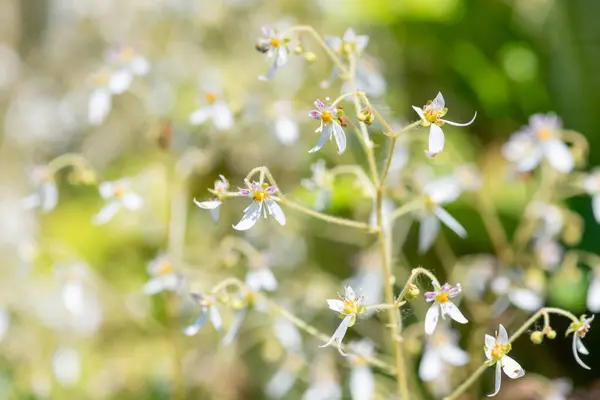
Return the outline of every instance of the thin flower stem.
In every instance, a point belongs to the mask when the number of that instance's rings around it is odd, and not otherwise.
[[[260,173],[260,180],[259,178],[260,183],[263,183],[264,179],[265,175],[266,176],[268,181],[271,185],[276,187],[279,188],[273,176],[267,166],[261,166],[260,167],[256,167],[251,170],[246,177],[245,180],[250,181],[253,176],[257,173]]]
[[[282,36],[289,32],[306,32],[312,35],[316,41],[317,41],[343,74],[348,75],[348,70],[346,66],[342,62],[340,59],[327,44],[316,30],[312,26],[304,25],[300,25],[299,26],[295,26],[282,33]]]
[[[570,319],[576,323],[580,323],[576,316],[569,312],[558,308],[550,307],[545,307],[539,310],[522,325],[513,335],[509,337],[508,342],[511,343],[518,339],[522,334],[526,332],[529,327],[537,321],[540,317],[544,317],[545,328],[549,327],[549,314],[555,314],[563,316]],[[466,381],[457,388],[448,396],[442,400],[455,400],[477,380],[489,366],[487,363],[483,363]]]
[[[226,251],[236,250],[243,254],[249,260],[253,261],[258,260],[262,257],[260,252],[253,247],[250,243],[240,237],[234,236],[227,236],[221,241],[220,249]]]
[[[417,267],[411,271],[411,273],[395,303],[398,304],[404,300],[407,291],[409,286],[414,283],[417,277],[421,275],[425,275],[433,282],[439,282],[436,276],[430,271],[422,267]]]
[[[277,197],[275,196],[271,196],[272,199],[277,201],[284,205],[308,215],[318,219],[320,219],[330,223],[357,228],[370,232],[374,232],[378,231],[378,228],[362,222],[336,217],[321,213],[284,198]]]
[[[390,304],[384,303],[373,305],[372,305],[365,307],[367,311],[368,310],[384,310],[397,309],[402,306],[406,302],[397,302]]]
[[[375,197],[375,189],[372,184],[369,178],[364,171],[364,170],[357,165],[341,165],[333,168],[329,170],[329,174],[334,177],[338,175],[345,174],[353,174],[371,193],[372,197]]]
[[[373,182],[376,187],[379,186],[379,180],[375,163],[373,151],[373,144],[369,137],[367,126],[363,122],[359,121],[358,124],[366,150],[370,170],[373,177]],[[360,101],[361,97],[360,93],[357,89],[355,74],[356,74],[356,58],[352,56],[350,58],[350,77],[348,81],[350,84],[352,89],[352,93],[354,93],[353,101],[356,115],[360,114],[361,108]]]
[[[412,201],[396,209],[390,216],[390,220],[393,221],[409,213],[418,209],[422,206],[422,201],[419,199]]]
[[[47,165],[51,172],[54,174],[65,167],[72,166],[76,168],[87,168],[91,169],[88,161],[84,156],[78,153],[67,153],[59,156],[50,161]]]
[[[403,133],[419,125],[421,122],[420,120],[412,123],[401,130],[396,134],[387,123],[375,109],[371,107],[373,112],[380,120],[385,127],[392,133],[391,140],[388,152],[386,163],[380,179],[382,184],[383,184],[389,172],[392,161],[397,140],[398,136]],[[366,96],[363,98],[366,100]]]

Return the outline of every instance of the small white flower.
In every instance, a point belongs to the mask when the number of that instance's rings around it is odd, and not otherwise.
[[[355,31],[351,28],[348,28],[342,37],[332,36],[325,36],[324,40],[332,50],[341,55],[357,55],[361,54],[368,44],[369,37],[365,35],[356,35]]]
[[[47,166],[35,166],[31,172],[31,178],[35,186],[35,193],[23,199],[23,206],[28,209],[40,207],[42,211],[46,213],[52,211],[56,206],[58,202],[58,189],[52,173]]]
[[[184,333],[189,336],[192,336],[198,333],[203,326],[209,318],[214,328],[218,331],[220,331],[222,327],[222,320],[219,312],[215,305],[216,299],[212,296],[199,293],[191,293],[191,297],[200,305],[201,311],[199,315],[192,324],[184,329]]]
[[[222,131],[231,129],[233,126],[233,115],[228,105],[224,100],[220,99],[218,95],[212,92],[206,92],[204,95],[204,101],[205,105],[194,111],[189,117],[189,122],[193,125],[198,125],[202,124],[208,120],[211,119],[216,129]]]
[[[160,254],[148,264],[147,270],[151,278],[144,286],[143,288],[144,294],[151,295],[164,291],[177,291],[181,286],[182,280],[180,275],[175,270],[170,258],[165,254]]]
[[[106,201],[106,205],[94,216],[93,221],[96,224],[104,224],[111,220],[122,207],[128,210],[137,210],[141,208],[143,204],[143,198],[139,195],[131,191],[131,182],[127,179],[121,179],[121,180],[110,182],[102,182],[99,187],[101,197]]]
[[[201,202],[193,199],[194,203],[200,208],[210,210],[210,212],[214,222],[216,222],[219,220],[220,212],[220,205],[222,204],[221,197],[226,193],[229,188],[229,182],[223,175],[219,175],[220,179],[215,181],[213,189],[207,189],[214,195],[211,199]]]
[[[291,102],[287,101],[278,101],[274,104],[275,118],[275,134],[282,144],[289,145],[295,144],[299,137],[300,131],[298,124],[292,117],[293,114],[292,109]]]
[[[600,267],[596,267],[593,274],[587,294],[587,308],[591,311],[596,313],[600,311]]]
[[[261,52],[266,54],[268,58],[273,58],[274,60],[272,65],[268,73],[259,77],[260,80],[266,81],[272,79],[278,68],[282,67],[287,61],[289,53],[288,45],[289,38],[284,37],[279,33],[277,31],[265,26],[261,28],[262,33],[265,37],[259,39],[256,46],[256,49]]]
[[[244,215],[238,224],[232,228],[241,231],[247,230],[253,227],[262,214],[267,219],[267,213],[272,216],[281,225],[285,225],[286,221],[286,217],[281,208],[270,196],[278,192],[278,188],[271,186],[265,188],[259,182],[252,182],[252,184],[247,183],[249,189],[239,189],[239,192],[242,196],[252,198],[253,202],[244,210]]]
[[[594,216],[597,222],[600,223],[600,168],[595,168],[585,179],[583,183],[584,190],[592,197],[592,208]]]
[[[321,101],[318,98],[315,102],[316,109],[309,112],[309,116],[320,121],[320,126],[314,131],[320,134],[318,142],[309,152],[310,153],[316,152],[322,148],[328,139],[335,139],[338,149],[338,154],[342,154],[346,148],[346,137],[339,120],[338,109],[334,106],[327,106]]]
[[[246,286],[255,291],[260,291],[262,288],[266,291],[274,291],[277,289],[278,285],[277,281],[269,266],[270,262],[270,258],[267,254],[263,254],[260,258],[261,262],[259,265],[253,265],[249,266],[245,279]]]
[[[489,366],[496,364],[495,379],[495,390],[493,394],[488,395],[488,397],[494,396],[499,392],[501,385],[501,375],[502,369],[509,378],[514,379],[522,377],[525,373],[525,372],[517,362],[507,355],[511,350],[511,345],[508,341],[508,335],[504,327],[500,323],[496,338],[486,334],[485,337],[485,342],[484,351],[488,361],[485,363]]]
[[[311,178],[306,179],[302,179],[301,184],[307,189],[311,191],[316,191],[316,197],[314,205],[314,210],[321,211],[327,208],[331,200],[331,195],[333,187],[332,177],[327,170],[325,160],[320,159],[310,166],[312,173]]]
[[[544,303],[545,293],[545,277],[542,271],[538,269],[529,269],[524,273],[518,270],[514,270],[495,277],[491,282],[491,291],[499,297],[492,307],[494,315],[499,315],[508,307],[510,303],[523,310],[533,312],[542,307]]]
[[[553,113],[547,114],[536,114],[530,117],[528,126],[513,134],[503,148],[503,155],[509,162],[513,163],[519,172],[527,172],[532,170],[538,166],[541,160],[545,157],[550,165],[559,172],[566,173],[570,172],[574,167],[574,159],[568,146],[561,140],[559,136],[562,129],[562,121]]]
[[[438,322],[440,312],[443,319],[448,316],[455,321],[462,324],[468,323],[468,321],[453,302],[450,300],[459,295],[462,290],[460,283],[453,287],[447,283],[440,287],[438,281],[433,281],[434,291],[424,293],[427,302],[433,302],[426,314],[425,321],[425,332],[429,335],[433,334]]]
[[[350,392],[353,400],[372,400],[375,392],[375,380],[373,372],[368,363],[365,362],[365,357],[372,357],[374,354],[375,346],[368,338],[357,342],[350,342],[347,348],[351,349],[353,354],[350,355],[351,368],[349,386],[350,384]]]
[[[447,113],[444,99],[440,91],[438,93],[434,100],[428,102],[423,108],[412,106],[421,119],[421,126],[430,127],[429,138],[429,148],[424,152],[430,158],[434,157],[443,150],[445,141],[444,134],[441,128],[444,124],[447,124],[455,126],[467,126],[473,123],[477,115],[476,111],[472,120],[467,123],[462,124],[446,120],[441,118]]]
[[[582,342],[582,340],[590,330],[592,321],[593,321],[595,316],[593,315],[589,318],[583,315],[578,323],[572,322],[569,328],[566,333],[566,335],[573,333],[572,349],[575,359],[579,365],[586,369],[590,370],[591,368],[588,366],[580,359],[579,354],[580,353],[584,355],[589,355],[589,352]]]
[[[444,377],[447,365],[456,366],[461,366],[466,365],[469,360],[469,355],[458,346],[458,335],[454,332],[443,326],[441,329],[437,329],[432,335],[427,338],[419,368],[419,376],[424,382],[436,381]]]
[[[326,299],[330,309],[340,314],[344,318],[329,341],[320,347],[326,347],[334,343],[337,345],[339,353],[344,356],[348,356],[341,348],[343,339],[348,328],[354,325],[357,315],[365,311],[365,307],[362,305],[363,297],[357,297],[353,289],[349,286],[347,286],[343,295],[339,295],[340,299]]]

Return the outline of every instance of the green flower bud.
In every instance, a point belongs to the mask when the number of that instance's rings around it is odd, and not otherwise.
[[[420,291],[417,286],[411,283],[409,284],[408,284],[406,292],[405,297],[407,300],[411,300],[416,298],[419,296],[420,292]]]
[[[541,344],[543,340],[544,335],[543,334],[541,331],[534,331],[530,336],[531,341],[535,344]]]
[[[546,333],[546,337],[549,339],[555,339],[557,335],[556,331],[551,329]]]
[[[294,49],[294,53],[297,55],[299,55],[303,53],[304,52],[304,48],[303,48],[302,44],[298,44]]]
[[[313,62],[316,60],[316,56],[315,53],[311,52],[306,52],[305,51],[304,56],[305,61],[309,62]]]

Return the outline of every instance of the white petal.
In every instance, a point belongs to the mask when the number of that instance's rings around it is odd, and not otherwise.
[[[353,400],[373,400],[375,385],[373,373],[369,366],[363,365],[352,368],[350,376],[350,392]]]
[[[421,120],[426,121],[422,108],[414,106],[412,106],[412,107],[419,116]]]
[[[302,337],[297,327],[293,323],[286,319],[280,316],[273,324],[273,328],[275,335],[284,348],[289,352],[300,352],[302,344]]]
[[[222,327],[222,320],[220,314],[218,310],[215,306],[211,306],[209,310],[211,323],[217,331],[220,331]]]
[[[369,36],[363,35],[358,35],[356,38],[355,45],[356,49],[358,52],[362,52],[366,47],[368,43],[369,39]]]
[[[110,92],[103,88],[95,90],[91,93],[88,105],[88,122],[92,125],[99,125],[103,122],[110,111],[112,103],[112,96]]]
[[[325,344],[318,347],[326,347],[330,345],[335,342],[337,344],[339,353],[344,356],[348,355],[342,351],[341,347],[342,341],[347,331],[350,321],[356,316],[352,315],[348,315],[341,322],[329,341]]]
[[[340,155],[345,151],[346,147],[346,137],[342,127],[338,124],[334,122],[332,125],[333,125],[333,133],[338,149],[338,154]]]
[[[543,151],[541,147],[537,146],[528,153],[524,154],[516,163],[516,169],[522,172],[527,172],[532,170],[537,167],[541,160],[543,156]]]
[[[343,43],[342,38],[335,36],[325,36],[324,39],[328,46],[334,50],[336,51],[341,49],[341,47]]]
[[[539,309],[543,304],[543,298],[539,295],[533,291],[528,289],[522,288],[514,288],[509,291],[508,295],[509,299],[513,304],[522,309],[528,311],[535,311]]]
[[[424,381],[431,381],[436,379],[440,377],[443,371],[443,364],[436,349],[428,348],[424,353],[419,366],[419,377]]]
[[[262,206],[262,202],[254,201],[246,210],[244,215],[240,221],[237,225],[233,226],[234,229],[241,231],[247,230],[253,227],[261,216]]]
[[[203,327],[206,322],[207,318],[206,312],[202,311],[201,313],[192,324],[184,329],[184,333],[189,336],[192,336],[198,333],[201,328]]]
[[[435,111],[440,112],[444,109],[445,105],[445,101],[441,92],[439,92],[436,96],[432,101],[432,102],[431,106],[433,107]]]
[[[455,321],[459,323],[464,324],[468,323],[468,321],[461,312],[455,304],[450,301],[449,301],[444,304],[446,313]]]
[[[492,336],[486,334],[485,337],[485,353],[487,358],[491,360],[491,352],[494,347],[496,344],[496,340],[497,339]]]
[[[227,104],[223,101],[217,101],[212,107],[212,119],[216,129],[221,130],[228,130],[232,128],[234,123],[233,119],[233,115]]]
[[[427,311],[425,319],[425,330],[426,334],[431,335],[434,331],[436,327],[439,317],[440,309],[438,303],[434,302]]]
[[[496,395],[500,390],[501,386],[501,371],[502,371],[500,363],[496,363],[495,374],[495,389],[494,393],[488,395],[488,397],[492,397]]]
[[[150,65],[147,60],[147,59],[141,56],[136,56],[132,61],[130,65],[131,70],[134,74],[139,76],[143,76],[147,75],[150,69]]]
[[[277,52],[276,59],[277,66],[278,68],[282,66],[287,62],[288,56],[288,52],[286,48],[281,46]]]
[[[457,346],[453,344],[445,344],[439,351],[442,359],[448,363],[455,366],[462,366],[467,364],[469,360],[469,356],[467,352],[464,351]]]
[[[543,143],[545,154],[548,161],[552,167],[560,172],[567,173],[571,171],[574,167],[574,158],[568,146],[560,140],[550,139]]]
[[[435,124],[431,124],[428,141],[429,147],[429,154],[434,155],[438,154],[442,151],[444,147],[445,139],[444,134],[441,128]]]
[[[52,364],[54,374],[57,381],[63,385],[68,386],[73,386],[79,381],[81,374],[81,359],[79,354],[75,349],[67,347],[68,348],[61,348],[53,355]]]
[[[354,301],[357,297],[355,293],[355,292],[351,286],[346,286],[344,296],[346,300]]]
[[[286,222],[286,218],[284,213],[279,204],[273,200],[269,198],[268,197],[265,201],[267,210],[279,224],[283,226]]]
[[[592,197],[592,207],[594,216],[597,222],[600,223],[600,195],[596,195]]]
[[[108,86],[110,91],[114,94],[120,94],[126,91],[130,87],[133,77],[132,73],[128,69],[122,68],[113,73],[110,78]]]
[[[446,211],[440,207],[435,207],[434,211],[436,215],[445,225],[462,238],[464,238],[468,235],[464,227]]]
[[[282,368],[275,373],[271,378],[267,384],[265,391],[268,397],[275,399],[280,399],[284,397],[289,391],[294,384],[296,380],[296,375],[291,372],[287,370]]]
[[[506,330],[502,324],[499,324],[499,326],[497,342],[498,343],[502,345],[507,345],[508,343],[508,335]]]
[[[219,200],[209,200],[200,202],[195,199],[193,199],[194,202],[199,208],[211,210],[215,209],[221,205],[223,203]]]
[[[437,236],[439,231],[440,225],[438,218],[435,215],[428,215],[421,219],[420,223],[419,232],[419,241],[418,250],[421,254],[426,252],[430,248]]]
[[[205,122],[211,117],[212,111],[211,107],[201,107],[195,111],[189,116],[189,120],[190,124],[195,125],[199,125]]]
[[[328,299],[326,300],[330,309],[339,313],[342,313],[345,305],[343,301],[338,299]]]
[[[158,277],[150,280],[144,285],[143,290],[144,294],[148,295],[152,295],[160,292],[164,290],[165,289],[163,277]]]
[[[516,379],[522,377],[525,373],[521,366],[513,359],[510,357],[505,355],[501,360],[503,372],[511,379]]]
[[[220,208],[213,208],[215,209],[211,209],[210,212],[212,218],[215,224],[216,223],[217,223],[219,219],[220,215]]]
[[[589,355],[589,351],[588,350],[583,343],[580,337],[576,342],[577,342],[577,351],[582,354],[585,355]]]
[[[102,198],[107,199],[112,198],[114,194],[115,186],[116,185],[112,182],[102,182],[99,186],[99,192]]]
[[[584,368],[590,370],[591,368],[584,363],[579,356],[578,351],[578,343],[577,343],[580,339],[575,331],[573,334],[572,347],[572,351],[575,359],[578,364]]]
[[[141,208],[143,204],[143,198],[139,195],[135,193],[128,193],[121,199],[123,207],[129,210],[137,210]]]
[[[473,117],[469,122],[465,123],[458,123],[442,119],[442,121],[446,123],[447,124],[454,126],[467,126],[473,123],[476,118],[477,114],[477,112],[476,111]]]
[[[121,208],[121,204],[116,201],[111,201],[102,208],[93,218],[93,223],[98,225],[106,223],[110,221]]]
[[[323,147],[327,140],[329,136],[330,131],[326,127],[320,135],[320,136],[317,143],[313,148],[308,151],[309,153],[313,153],[319,150]]]
[[[58,202],[58,189],[56,184],[53,180],[49,182],[45,182],[41,184],[40,189],[41,201],[42,199],[41,207],[44,212],[48,212],[53,210],[56,206]]]
[[[600,276],[597,274],[592,280],[588,289],[587,296],[587,308],[594,313],[600,312]]]
[[[439,205],[449,203],[455,201],[460,195],[462,191],[459,181],[452,176],[448,176],[435,179],[425,184],[422,192],[428,194],[433,202]]]

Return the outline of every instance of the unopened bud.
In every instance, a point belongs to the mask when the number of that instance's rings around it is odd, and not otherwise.
[[[304,51],[303,45],[302,44],[298,44],[294,49],[294,53],[297,55],[299,55],[303,53]]]
[[[371,112],[368,108],[364,108],[358,113],[357,118],[360,121],[366,124],[367,125],[371,125],[374,121],[374,117]]]
[[[405,297],[407,300],[411,300],[417,298],[420,293],[420,291],[416,285],[411,283],[409,283],[406,291]]]
[[[549,339],[555,339],[557,335],[556,331],[551,329],[546,333],[546,337]]]
[[[315,53],[311,52],[306,52],[305,51],[304,56],[305,61],[309,62],[313,62],[316,60],[316,56]]]
[[[531,341],[535,344],[541,344],[543,340],[544,335],[543,334],[541,331],[534,331],[530,336]]]

